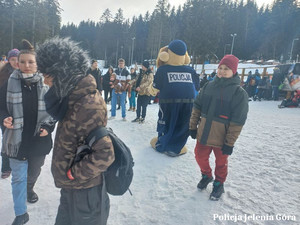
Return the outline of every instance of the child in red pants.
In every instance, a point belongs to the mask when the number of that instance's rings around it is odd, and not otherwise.
[[[210,196],[210,200],[218,200],[224,192],[224,183],[227,177],[228,165],[228,156],[232,154],[234,144],[238,137],[246,120],[248,111],[248,96],[244,89],[240,86],[241,81],[237,73],[238,62],[238,58],[232,55],[226,55],[220,62],[217,75],[215,79],[205,84],[198,96],[195,99],[189,125],[190,135],[193,139],[197,139],[197,143],[195,149],[195,158],[201,170],[202,178],[197,186],[201,190],[206,188],[209,183],[213,180],[212,170],[209,164],[209,156],[213,150],[216,160],[215,173],[215,179],[213,185],[213,190]]]

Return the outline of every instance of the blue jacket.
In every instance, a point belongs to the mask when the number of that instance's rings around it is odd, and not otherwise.
[[[159,67],[154,77],[153,86],[160,90],[160,99],[194,99],[196,90],[199,90],[199,77],[196,72],[192,67],[188,66],[178,66],[164,65]]]

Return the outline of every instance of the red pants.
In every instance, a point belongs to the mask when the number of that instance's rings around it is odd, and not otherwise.
[[[209,157],[212,151],[214,152],[216,160],[215,161],[216,164],[215,169],[215,180],[220,181],[218,182],[224,183],[226,179],[228,171],[228,155],[223,155],[222,152],[221,148],[213,147],[200,144],[201,143],[197,141],[197,143],[194,151],[196,160],[201,169],[201,173],[208,176],[208,177],[212,177],[212,170],[209,164]]]

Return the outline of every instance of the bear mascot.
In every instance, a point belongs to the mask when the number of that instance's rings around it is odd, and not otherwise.
[[[186,44],[180,40],[173,40],[166,46],[160,49],[156,63],[157,67],[157,71],[155,75],[153,84],[154,88],[159,89],[159,109],[157,127],[158,136],[153,138],[150,143],[153,148],[160,153],[164,153],[169,156],[178,156],[187,152],[185,145],[189,136],[189,121],[193,106],[194,99],[199,89],[199,77],[196,72],[192,67],[186,65],[190,63],[190,58],[188,54]]]

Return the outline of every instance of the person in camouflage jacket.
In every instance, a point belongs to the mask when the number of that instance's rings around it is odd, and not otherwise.
[[[56,219],[55,225],[87,225],[101,225],[106,224],[109,211],[109,199],[106,191],[103,195],[102,182],[102,173],[111,165],[114,160],[114,153],[111,139],[107,136],[95,142],[92,148],[92,153],[85,155],[81,161],[74,163],[77,147],[81,145],[90,132],[97,127],[107,125],[107,109],[104,101],[96,87],[96,82],[92,75],[85,75],[89,60],[85,52],[78,47],[76,43],[67,39],[53,38],[48,40],[38,48],[38,65],[45,78],[45,82],[51,87],[45,97],[46,106],[47,112],[59,121],[57,128],[54,146],[51,170],[53,175],[56,187],[61,188],[61,198]]]
[[[239,135],[246,120],[248,111],[248,96],[246,92],[240,85],[241,80],[237,74],[238,58],[232,55],[226,55],[220,62],[216,78],[212,81],[206,84],[195,99],[189,126],[190,134],[193,139],[197,139],[195,150],[195,158],[201,170],[202,178],[197,186],[201,190],[206,188],[209,183],[213,180],[211,168],[209,164],[209,156],[213,150],[216,158],[215,179],[213,186],[213,190],[210,196],[210,200],[218,200],[224,191],[223,183],[225,182],[227,176],[228,160],[228,156],[232,154],[233,147]]]
[[[138,93],[137,104],[136,115],[137,117],[131,122],[135,122],[144,123],[146,115],[147,107],[151,99],[151,96],[155,96],[156,94],[154,89],[152,85],[153,85],[153,81],[154,77],[153,78],[153,73],[150,68],[150,65],[148,61],[144,61],[142,64],[142,69],[136,79],[129,81],[130,87],[135,86],[136,89],[135,89]],[[129,93],[131,92],[130,90]]]

